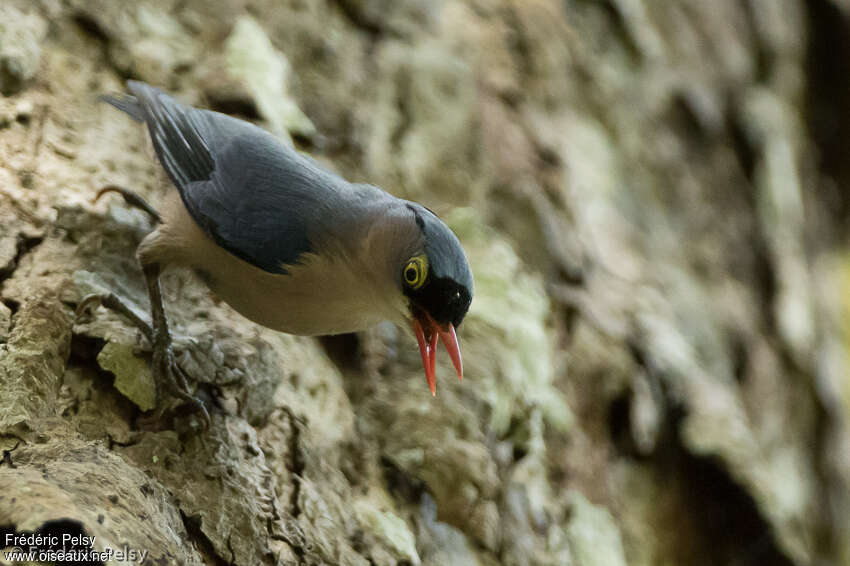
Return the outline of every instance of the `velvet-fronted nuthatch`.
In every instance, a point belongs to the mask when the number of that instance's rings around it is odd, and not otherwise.
[[[202,404],[189,394],[183,374],[175,364],[159,284],[160,270],[173,265],[192,268],[220,298],[248,319],[275,330],[298,335],[329,335],[363,330],[385,319],[413,326],[430,390],[435,393],[435,360],[437,337],[444,343],[460,378],[462,363],[455,330],[467,313],[473,294],[473,277],[458,239],[438,217],[420,204],[400,199],[370,184],[353,184],[328,171],[257,126],[217,112],[187,106],[148,84],[129,80],[130,95],[108,96],[102,99],[146,125],[159,161],[177,189],[166,197],[160,214],[127,190],[108,187],[122,193],[128,202],[144,208],[159,222],[155,230],[142,240],[137,252],[147,283],[152,309],[152,326],[141,320],[114,295],[85,298],[81,308],[96,300],[130,317],[153,343],[153,370],[158,383],[168,384],[177,395],[197,405],[206,414]]]

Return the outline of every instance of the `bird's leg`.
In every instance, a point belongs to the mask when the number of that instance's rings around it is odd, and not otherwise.
[[[134,324],[144,335],[153,346],[153,360],[152,367],[158,399],[162,399],[162,385],[164,384],[172,394],[194,406],[201,413],[207,427],[210,423],[209,415],[202,402],[190,393],[185,373],[174,358],[169,330],[165,316],[159,282],[159,264],[153,264],[143,268],[152,306],[153,325],[149,324],[137,314],[123,301],[113,293],[87,295],[78,305],[76,313],[78,318],[95,303],[99,304],[124,316]]]
[[[89,306],[96,302],[125,316],[142,332],[153,347],[152,368],[158,400],[162,398],[163,385],[167,387],[169,392],[180,399],[192,405],[201,413],[206,427],[210,426],[210,417],[202,401],[190,393],[185,373],[174,358],[170,335],[163,305],[161,289],[159,284],[160,266],[158,262],[143,260],[143,253],[140,258],[151,304],[152,325],[141,318],[135,312],[113,293],[89,295],[82,300],[77,309],[77,316],[81,315]],[[137,194],[118,185],[109,185],[98,191],[92,202],[97,202],[105,193],[114,192],[120,194],[128,206],[142,210],[148,214],[154,223],[161,223],[162,219],[156,210]],[[160,414],[164,405],[160,405]],[[157,234],[153,232],[148,238]]]
[[[99,190],[92,201],[94,203],[98,201],[104,194],[112,192],[120,194],[128,206],[142,210],[149,215],[154,223],[161,223],[161,218],[158,212],[147,202],[134,192],[122,187],[115,185],[109,185]]]
[[[161,290],[159,282],[160,266],[156,263],[143,265],[143,271],[147,285],[151,304],[153,328],[153,371],[158,393],[163,383],[177,397],[193,405],[202,415],[207,427],[210,423],[209,415],[203,403],[189,392],[187,383],[183,372],[176,362],[171,345],[171,339],[163,306]]]
[[[119,297],[113,293],[108,293],[104,294],[91,294],[85,297],[79,304],[76,311],[77,319],[89,308],[95,303],[97,303],[124,316],[134,324],[145,336],[150,343],[153,344],[154,338],[154,331],[150,324],[138,315],[124,302]]]

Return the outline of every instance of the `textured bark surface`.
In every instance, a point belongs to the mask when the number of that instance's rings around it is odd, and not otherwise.
[[[146,549],[148,564],[434,565],[850,565],[850,170],[845,149],[850,120],[850,11],[839,0],[562,0],[138,0],[0,0],[0,532],[58,528],[96,536],[95,547]],[[89,201],[106,184],[126,186],[156,204],[168,189],[140,126],[96,100],[97,94],[121,91],[125,78],[145,80],[196,104],[253,119],[351,180],[369,181],[441,213],[463,241],[476,277],[476,298],[460,333],[467,378],[458,384],[441,354],[437,398],[428,395],[414,342],[405,328],[380,327],[361,335],[318,340],[280,335],[250,323],[216,300],[192,274],[175,271],[164,276],[166,306],[181,364],[212,411],[212,427],[201,432],[196,417],[170,405],[163,429],[151,422],[150,344],[126,320],[103,309],[75,321],[74,306],[88,293],[111,289],[148,317],[145,287],[133,253],[151,224],[117,198]]]

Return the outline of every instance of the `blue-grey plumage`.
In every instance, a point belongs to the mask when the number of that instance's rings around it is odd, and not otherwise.
[[[148,126],[154,147],[164,169],[179,191],[184,204],[193,218],[210,237],[233,254],[269,272],[285,273],[287,264],[296,263],[300,255],[312,249],[308,233],[312,230],[319,232],[325,228],[326,211],[338,210],[343,206],[357,206],[357,199],[343,193],[355,191],[344,180],[326,171],[304,156],[282,145],[274,136],[250,123],[215,112],[185,106],[159,90],[142,83],[129,80],[128,85],[134,96],[106,100],[136,118],[141,117]]]
[[[460,374],[460,356],[453,330],[465,318],[473,293],[472,275],[458,239],[437,216],[420,205],[397,198],[374,186],[348,183],[253,124],[216,112],[193,108],[144,83],[128,81],[131,94],[103,99],[147,126],[159,161],[177,189],[180,198],[168,197],[161,215],[163,223],[140,244],[139,255],[142,264],[181,265],[195,269],[221,298],[249,319],[280,331],[304,335],[331,334],[361,330],[383,319],[412,323],[418,339],[428,379],[433,391],[434,353],[437,335],[443,339]]]

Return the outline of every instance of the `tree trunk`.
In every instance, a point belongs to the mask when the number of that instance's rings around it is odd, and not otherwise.
[[[114,552],[105,561],[156,564],[429,565],[850,565],[850,232],[850,170],[845,149],[850,120],[850,14],[845,3],[828,0],[680,0],[676,2],[548,0],[255,0],[140,0],[0,0],[0,533],[3,547],[22,546],[18,533],[94,536],[75,548]],[[460,236],[477,279],[473,306],[459,332],[467,379],[453,381],[448,356],[441,354],[437,397],[429,395],[414,340],[405,329],[382,326],[360,335],[315,340],[279,334],[250,323],[217,300],[192,273],[173,271],[163,277],[166,308],[181,366],[212,413],[211,427],[152,387],[150,343],[126,319],[102,308],[76,318],[75,306],[88,293],[112,291],[149,318],[144,281],[133,254],[151,226],[146,216],[112,195],[92,204],[96,190],[111,183],[131,189],[156,205],[168,190],[140,126],[96,99],[98,94],[120,92],[127,77],[147,81],[191,103],[256,121],[349,179],[374,184],[435,209]]]

